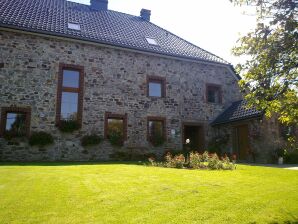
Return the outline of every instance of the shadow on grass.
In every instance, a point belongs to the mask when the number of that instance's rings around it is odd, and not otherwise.
[[[97,161],[99,162],[93,161],[95,162],[0,162],[0,167],[3,166],[68,166],[95,165],[136,165],[143,166],[147,163],[144,161]]]
[[[298,224],[298,220],[294,221],[296,220],[292,221],[294,220],[290,221],[284,221],[280,222],[276,221],[269,222],[268,224]],[[249,224],[258,224],[258,222],[249,222]]]

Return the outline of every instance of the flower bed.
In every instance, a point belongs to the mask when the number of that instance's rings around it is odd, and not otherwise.
[[[205,151],[205,152],[201,154],[197,152],[190,152],[186,157],[182,154],[179,154],[174,156],[170,153],[166,153],[165,160],[161,162],[157,162],[154,158],[149,158],[149,161],[150,165],[155,166],[173,168],[178,168],[199,169],[222,170],[232,170],[236,169],[236,165],[234,161],[234,159],[232,163],[227,155],[221,158],[220,159],[216,153],[212,153],[212,154]]]

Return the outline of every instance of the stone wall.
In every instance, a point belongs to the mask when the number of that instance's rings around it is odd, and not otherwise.
[[[128,113],[127,141],[121,150],[135,150],[144,153],[154,152],[161,155],[165,149],[182,149],[182,122],[196,122],[204,125],[206,143],[212,134],[208,123],[232,102],[241,98],[236,79],[227,67],[214,64],[197,63],[138,53],[65,40],[4,31],[0,31],[0,94],[0,107],[6,106],[31,107],[32,112],[31,121],[31,131],[37,131],[41,130],[51,133],[55,138],[55,144],[46,148],[29,147],[25,139],[18,145],[12,145],[0,137],[0,160],[4,161],[17,160],[109,160],[111,154],[120,149],[115,149],[106,141],[96,147],[85,149],[80,145],[79,139],[85,134],[94,133],[104,136],[104,112],[122,114]],[[84,66],[85,79],[84,86],[83,119],[81,130],[67,135],[60,133],[55,124],[57,87],[59,63],[70,64]],[[147,141],[147,116],[154,116],[165,117],[168,141],[163,148],[153,148]],[[147,76],[158,76],[166,78],[166,97],[159,99],[148,98],[146,94],[147,83],[146,85]],[[205,103],[206,83],[220,84],[222,86],[223,98],[222,104]],[[175,130],[175,135],[171,136],[171,130]]]
[[[243,125],[248,125],[248,134],[249,150],[247,153],[245,162],[268,163],[274,163],[278,162],[274,158],[274,154],[278,149],[286,146],[286,142],[284,137],[282,135],[280,128],[280,124],[277,119],[273,117],[269,119],[265,117],[261,117],[261,118],[244,121],[236,122],[230,124],[224,125],[218,126],[220,127],[213,128],[213,132],[214,136],[223,136],[228,135],[229,137],[228,143],[222,147],[222,151],[228,153],[237,153],[235,142],[235,127]]]

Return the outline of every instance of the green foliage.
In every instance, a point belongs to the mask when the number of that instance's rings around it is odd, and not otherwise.
[[[220,224],[244,224],[253,223],[262,224],[267,223],[292,224],[297,223],[298,180],[296,171],[266,167],[239,165],[235,171],[231,172],[214,171],[210,172],[193,170],[171,169],[144,166],[134,163],[115,162],[77,163],[64,162],[46,163],[1,163],[0,170],[0,189],[1,207],[0,212],[1,224],[20,223],[24,224],[35,223],[58,224],[100,223],[117,224],[121,223],[134,224],[156,224],[165,223],[178,224],[197,223]]]
[[[62,120],[61,122],[60,120],[59,129],[62,132],[68,133],[71,133],[79,129],[80,128],[80,124],[75,120]]]
[[[256,106],[257,109],[266,111],[266,115],[269,117],[277,113],[280,121],[287,124],[298,124],[298,69],[297,65],[298,57],[298,42],[297,1],[293,0],[238,0],[229,0],[237,5],[246,5],[256,8],[257,24],[255,30],[240,39],[238,45],[233,50],[234,54],[238,56],[245,55],[249,58],[245,63],[237,66],[237,70],[242,74],[243,78],[239,83],[244,93],[246,93],[245,99],[248,101],[249,106]]]
[[[231,163],[228,157],[225,157],[221,159],[220,160],[216,153],[210,154],[206,151],[202,154],[201,154],[197,152],[190,152],[189,155],[189,160],[188,162],[183,154],[178,154],[174,156],[170,153],[168,153],[165,157],[165,161],[163,162],[156,162],[154,158],[151,157],[147,160],[149,160],[150,165],[155,166],[173,168],[183,168],[200,169],[221,170],[234,170],[237,166],[233,163]]]
[[[189,167],[195,169],[205,168],[203,157],[203,155],[202,155],[197,152],[191,152],[189,155]]]
[[[173,168],[183,168],[185,163],[185,158],[183,154],[178,155],[174,156],[172,156],[169,152],[165,157],[165,163],[164,163],[166,167]]]
[[[90,135],[86,135],[82,137],[81,141],[81,145],[84,146],[92,146],[100,144],[101,140],[100,136],[96,135],[97,134],[94,134]]]
[[[285,155],[284,160],[285,158],[285,163],[290,164],[298,164],[298,150],[295,150],[295,151],[287,153]]]
[[[219,136],[212,138],[208,145],[208,150],[212,153],[214,153],[221,154],[224,148],[227,144],[229,140],[229,135],[223,135]]]
[[[41,132],[33,132],[30,137],[29,140],[29,144],[32,146],[44,146],[49,145],[54,143],[54,139],[52,135],[43,131],[39,131]]]

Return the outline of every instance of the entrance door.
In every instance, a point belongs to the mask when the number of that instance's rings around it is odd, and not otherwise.
[[[237,150],[238,158],[241,160],[246,160],[249,150],[248,127],[248,125],[241,125],[236,127],[235,128],[235,144],[236,144],[234,148],[238,149]]]
[[[190,140],[189,149],[195,151],[203,151],[204,149],[204,138],[203,127],[198,125],[189,125],[185,124],[183,128],[183,144],[185,144],[187,138],[188,139]]]

